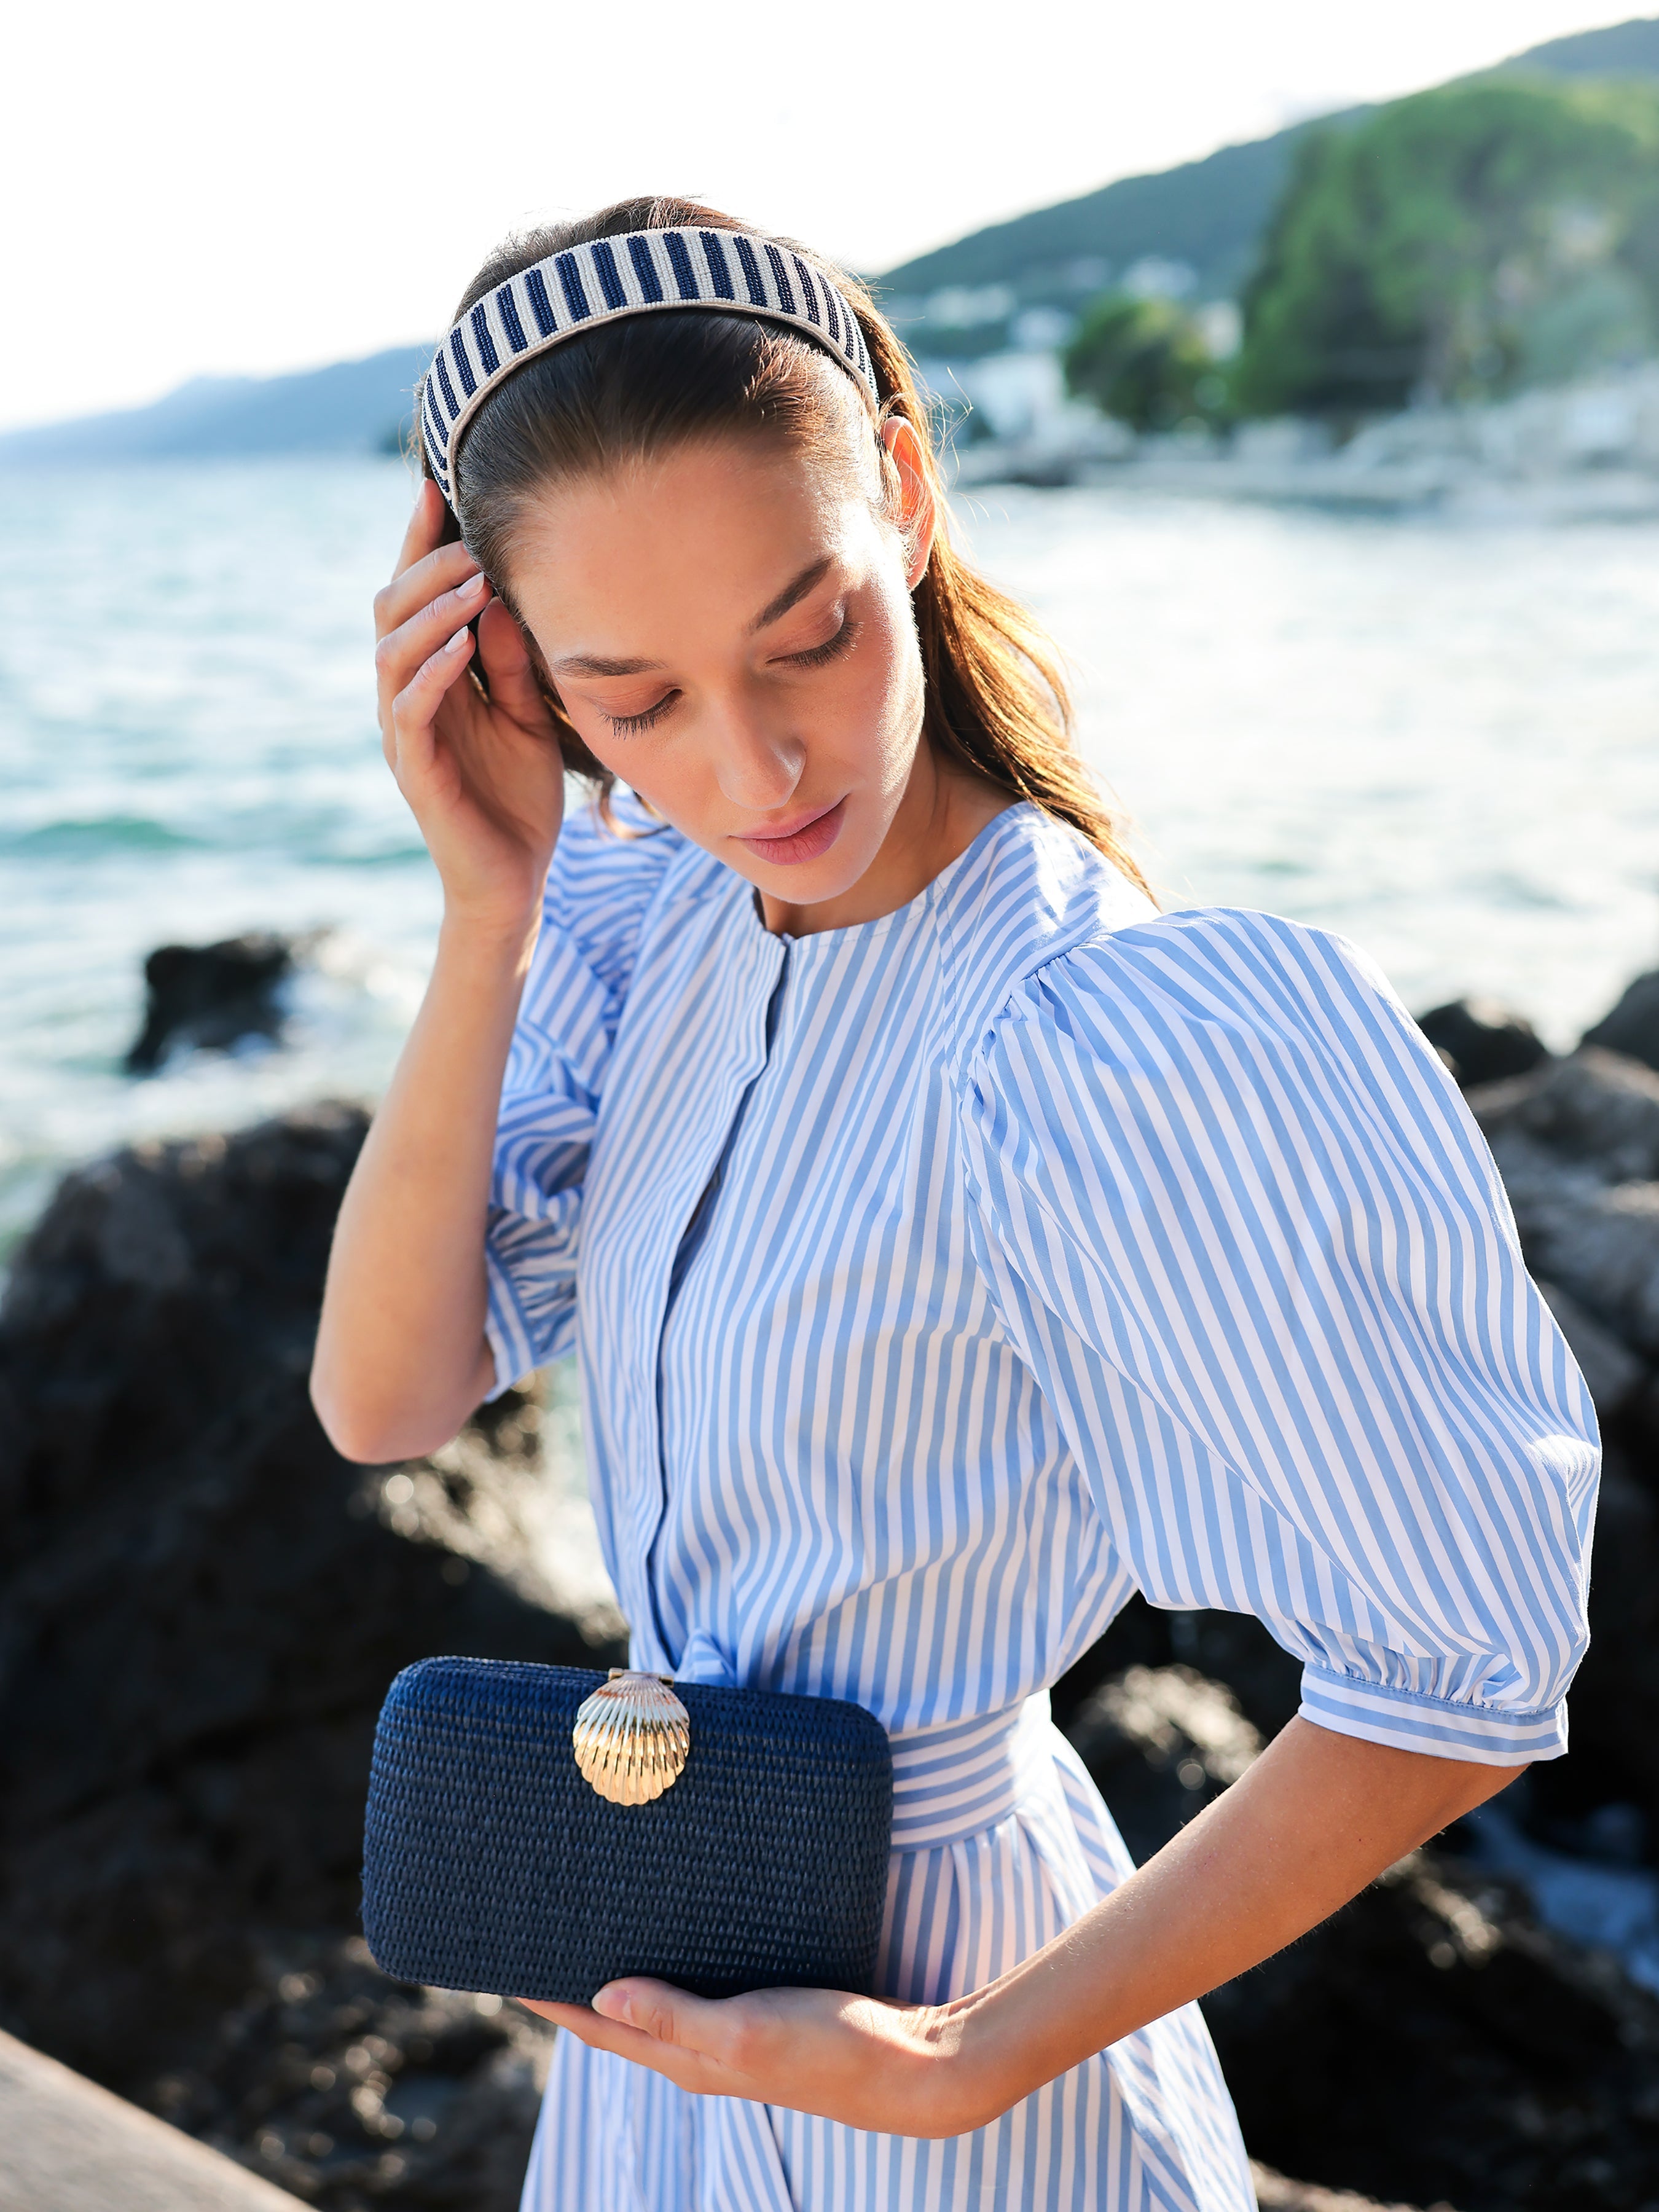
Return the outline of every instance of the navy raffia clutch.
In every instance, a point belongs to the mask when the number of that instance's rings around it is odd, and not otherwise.
[[[651,1975],[710,1997],[787,1984],[870,1992],[879,1940],[890,1838],[893,1777],[888,1738],[872,1715],[848,1702],[663,1681],[653,1675],[437,1657],[409,1668],[392,1684],[377,1726],[366,1823],[362,1924],[374,1959],[387,1973],[417,1983],[585,2004],[605,1982],[627,1974]]]

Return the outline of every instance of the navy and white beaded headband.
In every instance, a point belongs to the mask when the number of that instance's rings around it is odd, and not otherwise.
[[[633,232],[570,247],[513,276],[476,304],[439,346],[421,390],[419,412],[423,444],[436,481],[453,506],[455,458],[461,435],[492,388],[519,366],[566,339],[601,324],[659,309],[703,307],[790,325],[816,339],[879,403],[878,387],[857,318],[834,284],[797,252],[760,237],[729,230],[669,229]]]

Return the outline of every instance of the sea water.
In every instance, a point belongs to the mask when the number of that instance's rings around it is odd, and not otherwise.
[[[19,475],[0,488],[0,1250],[29,1222],[65,1165],[138,1136],[235,1125],[307,1096],[374,1093],[416,1004],[440,912],[435,877],[380,757],[373,702],[371,595],[390,571],[412,494],[398,462],[307,460]],[[1369,947],[1414,1008],[1472,988],[1510,998],[1565,1046],[1659,948],[1659,526],[1449,522],[1426,514],[1381,518],[1150,496],[1124,489],[981,491],[963,503],[958,527],[987,570],[1037,610],[1069,656],[1085,750],[1135,821],[1166,904],[1244,903],[1337,928]],[[141,1017],[145,952],[255,928],[331,931],[294,982],[286,1042],[185,1056],[141,1080],[121,1066]]]

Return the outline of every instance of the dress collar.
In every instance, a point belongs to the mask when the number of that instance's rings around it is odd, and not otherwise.
[[[714,863],[729,878],[738,924],[748,933],[771,938],[789,947],[798,969],[803,962],[832,962],[839,954],[858,951],[895,931],[918,926],[945,906],[955,890],[971,878],[992,848],[1037,812],[1029,801],[1014,801],[986,823],[961,854],[947,864],[909,900],[884,914],[866,921],[798,936],[767,931],[760,913],[758,895],[746,879],[719,861]]]

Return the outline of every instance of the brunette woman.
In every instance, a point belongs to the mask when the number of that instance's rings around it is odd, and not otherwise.
[[[1565,1743],[1564,1692],[1580,1654],[1596,1441],[1587,1392],[1522,1261],[1493,1165],[1450,1080],[1373,968],[1340,939],[1255,912],[1158,912],[1073,749],[1050,648],[951,544],[925,414],[901,347],[861,288],[805,252],[684,202],[638,201],[501,249],[472,283],[422,397],[426,481],[377,621],[385,750],[442,875],[446,913],[429,990],[343,1209],[316,1361],[315,1399],[341,1449],[377,1462],[435,1447],[489,1395],[574,1347],[599,1526],[641,1666],[681,1679],[856,1699],[890,1733],[897,1793],[879,2000],[797,1990],[711,2002],[638,1981],[565,2008],[525,2198],[532,2212],[912,2212],[981,2206],[1243,2212],[1254,2200],[1236,2124],[1194,1998],[1297,1937],[1409,1849]],[[1303,1711],[1236,1785],[1139,1871],[1048,1710],[1047,1689],[1138,1589],[1157,1606],[1254,1611],[1305,1667]],[[563,764],[601,794],[565,811]]]

